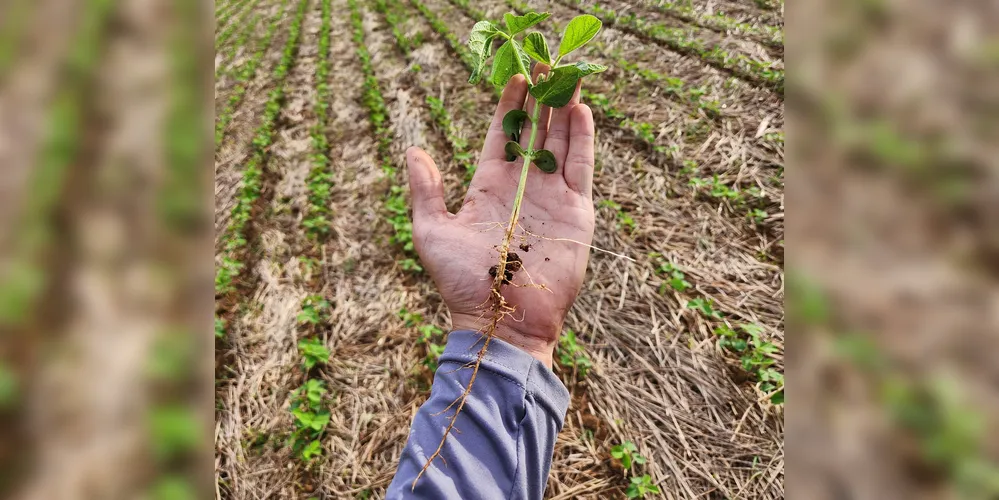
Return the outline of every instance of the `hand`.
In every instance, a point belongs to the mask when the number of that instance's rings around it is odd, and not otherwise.
[[[579,88],[567,106],[553,110],[543,106],[534,149],[548,149],[556,156],[557,172],[548,175],[531,165],[519,221],[510,248],[523,261],[523,267],[501,293],[516,310],[497,325],[496,336],[519,347],[551,367],[554,347],[560,335],[564,318],[582,286],[594,229],[592,186],[594,159],[594,121],[589,107],[579,103]],[[517,75],[506,85],[487,134],[478,166],[460,211],[451,215],[445,206],[442,179],[434,161],[422,150],[413,146],[406,151],[413,205],[414,245],[452,314],[453,329],[484,330],[492,317],[490,291],[493,280],[488,270],[498,262],[500,244],[509,220],[523,162],[521,158],[508,163],[503,147],[508,140],[502,129],[502,119],[509,110],[522,108],[528,95],[525,77]],[[520,144],[526,149],[530,133],[530,120],[526,121]],[[531,114],[535,103],[530,98],[526,111]]]

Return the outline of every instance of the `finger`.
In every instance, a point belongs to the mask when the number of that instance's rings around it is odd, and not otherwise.
[[[563,175],[569,188],[586,197],[592,197],[592,189],[594,161],[594,121],[590,108],[584,104],[576,104],[569,112],[569,139]]]
[[[536,134],[534,145],[534,149],[542,149],[547,131],[548,127],[548,123],[551,115],[551,108],[547,106],[542,106],[538,121],[538,128]],[[530,136],[532,124],[529,119],[524,122],[520,137],[520,143],[523,149],[527,149],[530,141]],[[548,72],[549,66],[542,63],[536,63],[532,72],[532,81],[537,82],[539,75]],[[527,98],[526,111],[529,117],[533,116],[536,100],[528,94]]]
[[[561,173],[564,166],[569,148],[569,130],[570,114],[575,105],[579,103],[580,99],[580,93],[581,79],[577,84],[575,92],[567,105],[553,110],[546,137],[544,144],[544,148],[552,152],[555,158],[558,171],[556,172]]]
[[[505,161],[506,155],[504,150],[505,144],[509,140],[503,132],[502,121],[507,112],[514,109],[522,109],[527,92],[526,80],[523,75],[517,74],[509,81],[502,94],[492,121],[486,136],[482,152],[480,156],[480,163],[501,159]]]
[[[433,159],[424,151],[417,147],[409,147],[406,152],[407,165],[409,174],[409,180],[413,209],[413,217],[414,225],[420,221],[431,220],[447,213],[443,192],[443,187],[441,175]]]

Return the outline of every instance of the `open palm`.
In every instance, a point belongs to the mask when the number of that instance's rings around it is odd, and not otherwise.
[[[549,175],[531,166],[518,224],[510,250],[519,256],[524,266],[501,291],[515,312],[502,320],[495,335],[520,347],[550,366],[552,353],[566,315],[582,285],[594,229],[592,182],[594,159],[594,125],[590,109],[580,103],[578,89],[567,106],[553,110],[543,108],[533,149],[547,149],[555,155],[557,170]],[[478,166],[461,209],[455,215],[446,211],[440,174],[432,158],[415,146],[407,151],[413,206],[414,245],[450,310],[454,329],[482,330],[490,319],[490,267],[497,265],[500,245],[510,216],[523,160],[507,162],[504,147],[508,139],[502,131],[502,119],[508,111],[526,106],[529,115],[535,103],[528,96],[526,80],[518,74],[506,85],[487,135]],[[528,120],[520,143],[526,150],[531,126]]]

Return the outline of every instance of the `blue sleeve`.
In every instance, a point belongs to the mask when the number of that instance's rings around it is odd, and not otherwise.
[[[563,425],[569,402],[569,393],[552,371],[530,355],[514,346],[496,338],[491,341],[468,399],[442,451],[443,461],[438,457],[412,490],[412,484],[428,458],[437,448],[454,408],[443,411],[463,393],[473,370],[466,366],[474,362],[485,337],[472,331],[455,331],[450,334],[436,374],[428,401],[421,406],[413,420],[408,440],[403,450],[395,477],[387,490],[386,499],[406,499],[541,499],[545,488],[557,436]]]

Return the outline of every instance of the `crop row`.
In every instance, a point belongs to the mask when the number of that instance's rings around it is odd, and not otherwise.
[[[432,29],[440,35],[447,42],[449,47],[456,53],[467,68],[471,68],[474,63],[474,57],[469,50],[441,19],[420,0],[409,0],[431,25]]]
[[[235,3],[232,1],[228,2],[219,2],[215,9],[214,18],[216,19],[225,14],[229,10],[235,6]]]
[[[719,101],[707,98],[708,89],[704,87],[692,87],[679,78],[669,76],[640,66],[636,63],[630,61],[618,53],[613,56],[615,62],[622,71],[631,71],[639,76],[643,80],[651,85],[663,86],[663,90],[668,94],[683,102],[696,106],[711,118],[718,118],[722,115]],[[521,0],[507,0],[507,4],[519,14],[523,14],[531,10],[529,6]],[[484,14],[468,6],[468,0],[450,0],[455,4],[466,9],[468,13],[477,19],[482,19]],[[606,54],[602,55],[610,57]]]
[[[466,184],[470,181],[476,170],[475,153],[471,150],[468,140],[460,135],[457,128],[454,124],[451,116],[441,99],[433,96],[428,95],[425,100],[430,107],[431,115],[437,125],[444,134],[452,150],[452,154],[454,161],[458,162],[466,172],[465,179]]]
[[[236,21],[226,26],[222,32],[216,37],[215,44],[215,50],[218,51],[232,36],[235,32],[241,28],[246,32],[253,30],[252,26],[255,26],[256,22],[251,23],[248,27],[246,21],[254,11],[259,0],[253,0],[247,9],[245,9]],[[220,21],[219,26],[222,26],[222,21]],[[255,18],[259,15],[255,14]]]
[[[327,388],[321,378],[315,376],[315,368],[327,364],[331,354],[318,335],[317,328],[328,323],[331,306],[328,301],[317,295],[309,295],[303,300],[301,312],[297,316],[298,325],[307,330],[306,337],[298,342],[298,350],[302,357],[302,370],[306,379],[302,385],[291,393],[289,410],[293,418],[293,431],[289,440],[293,454],[308,465],[322,454],[321,438],[330,420],[331,414],[326,405]]]
[[[694,310],[707,321],[715,324],[713,331],[717,338],[717,343],[722,350],[739,356],[740,363],[744,369],[753,379],[756,387],[774,404],[784,404],[784,373],[775,368],[778,347],[764,339],[762,328],[754,324],[740,324],[734,328],[726,321],[723,313],[716,309],[713,299],[701,296],[685,299],[687,309]],[[659,294],[664,295],[668,287],[679,293],[689,295],[691,289],[695,288],[687,279],[685,272],[677,265],[666,260],[662,254],[653,253],[649,255],[653,260],[654,274],[663,280],[659,287]]]
[[[223,255],[215,277],[215,288],[216,296],[228,294],[234,290],[234,280],[239,276],[244,265],[239,259],[239,255],[247,244],[245,229],[251,218],[254,205],[262,193],[263,168],[267,157],[267,152],[274,140],[276,122],[282,106],[284,94],[284,81],[293,63],[308,0],[300,0],[281,59],[273,74],[274,89],[270,93],[265,107],[263,120],[257,129],[252,142],[252,154],[244,169],[241,188],[232,212],[230,226],[222,238],[223,246]],[[216,336],[223,336],[227,325],[216,318]]]
[[[461,136],[442,100],[439,98],[427,95],[425,99],[430,109],[431,116],[444,135],[452,150],[453,159],[461,164],[466,173],[465,179],[466,185],[470,180],[476,168],[474,152],[470,150],[468,140]],[[422,43],[422,36],[408,37],[400,30],[399,23],[401,18],[398,12],[399,4],[394,0],[377,0],[377,8],[385,17],[396,37],[396,44],[402,54],[407,57],[414,47],[414,39],[416,44]]]
[[[243,13],[242,17],[253,10],[254,6],[258,0],[244,0],[240,0],[233,4],[231,9],[229,9],[220,16],[216,16],[216,30],[222,29],[223,30],[219,37],[216,37],[216,49],[218,48],[221,37],[227,31],[231,32],[239,23],[238,21],[231,24],[229,22],[233,16],[240,12]],[[249,7],[243,10],[249,2]]]
[[[357,53],[360,60],[364,77],[362,103],[367,110],[373,128],[373,132],[378,141],[377,150],[383,174],[394,182],[397,176],[391,153],[392,134],[388,127],[388,112],[365,40],[362,15],[356,0],[348,0],[353,31],[353,39],[357,46]],[[404,257],[399,263],[404,270],[418,272],[423,270],[418,262],[412,238],[412,224],[408,214],[408,204],[405,198],[405,191],[402,186],[393,183],[383,205],[388,213],[387,219],[393,229],[391,242],[400,246],[404,253]]]
[[[316,92],[315,112],[316,116],[316,123],[310,131],[313,146],[312,165],[307,179],[308,203],[302,223],[308,235],[312,238],[317,239],[328,234],[331,228],[330,213],[330,191],[334,180],[330,170],[330,160],[328,155],[330,148],[326,133],[331,96],[329,81],[329,67],[331,20],[331,0],[321,0],[321,12],[322,16],[318,44],[318,59],[315,72]]]
[[[236,82],[232,92],[223,110],[217,118],[215,129],[215,148],[219,146],[223,140],[226,128],[231,121],[235,110],[242,101],[250,81],[254,76],[270,45],[272,39],[284,17],[284,10],[289,0],[282,0],[280,7],[268,26],[265,36],[257,46],[253,56],[240,67],[236,75]]]
[[[422,32],[414,36],[410,37],[402,30],[402,24],[405,16],[400,13],[400,6],[394,1],[390,2],[387,0],[375,0],[375,9],[384,16],[396,41],[396,43],[403,55],[408,58],[411,52],[420,46],[423,42]]]
[[[448,27],[441,19],[420,0],[410,0],[411,4],[415,6],[423,16],[429,23],[434,31],[444,38],[448,45],[470,73],[474,65],[474,57],[466,46]],[[487,85],[492,91],[497,100],[503,91],[487,83],[488,78],[483,78],[483,85]]]
[[[47,117],[48,128],[39,153],[39,158],[24,199],[28,202],[15,229],[14,240],[19,243],[8,266],[0,270],[0,325],[18,324],[32,313],[44,289],[46,278],[39,257],[51,248],[56,237],[52,217],[62,195],[69,169],[78,159],[82,144],[81,131],[86,130],[83,113],[85,108],[87,82],[99,60],[107,25],[117,4],[112,0],[89,0],[82,10],[83,16],[69,54],[65,81],[54,98]]]
[[[657,9],[675,18],[686,21],[711,30],[723,33],[728,32],[749,35],[762,44],[775,48],[783,49],[783,30],[779,27],[767,25],[756,25],[739,21],[720,13],[709,15],[703,15],[697,12],[689,3],[670,0],[652,0],[651,5]]]
[[[256,31],[257,27],[260,22],[260,14],[256,12],[248,24],[246,23],[240,36],[235,42],[222,48],[224,55],[223,61],[231,62],[235,57],[235,53],[242,47],[246,46],[250,38]],[[222,63],[216,69],[215,76],[217,81],[221,75],[230,73],[234,69]]]
[[[579,10],[599,17],[606,23],[638,36],[660,42],[676,52],[697,57],[710,65],[750,81],[773,89],[783,96],[784,82],[784,70],[775,67],[772,63],[751,58],[741,54],[730,54],[720,46],[708,44],[692,36],[683,29],[647,22],[633,12],[622,14],[598,4],[589,7],[580,0],[561,0],[574,5]]]

